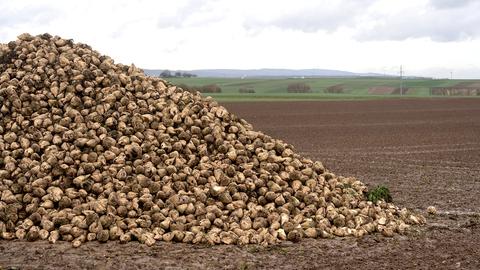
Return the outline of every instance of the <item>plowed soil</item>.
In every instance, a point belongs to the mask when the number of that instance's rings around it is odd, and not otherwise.
[[[357,177],[371,187],[382,184],[390,188],[394,201],[398,206],[412,208],[422,212],[431,204],[438,209],[439,214],[435,216],[427,215],[428,224],[417,228],[407,235],[387,238],[377,234],[358,239],[353,238],[306,240],[295,243],[286,242],[265,248],[257,246],[205,246],[165,243],[159,243],[153,247],[132,243],[121,245],[117,243],[88,243],[76,249],[69,243],[58,243],[52,246],[46,242],[0,241],[0,269],[84,269],[337,269],[480,269],[480,99],[417,99],[409,100],[341,101],[318,102],[236,103],[224,104],[228,109],[252,123],[255,128],[294,145],[298,151],[309,157],[323,161],[327,168],[339,175]]]

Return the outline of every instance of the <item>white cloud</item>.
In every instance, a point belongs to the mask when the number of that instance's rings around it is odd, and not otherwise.
[[[0,0],[0,42],[8,42],[24,31],[36,34],[47,32],[85,43],[123,63],[132,63],[145,68],[191,69],[204,68],[327,68],[363,72],[368,71],[394,73],[400,64],[404,64],[408,74],[444,76],[445,70],[454,70],[455,77],[480,77],[480,65],[472,56],[477,54],[480,43],[480,19],[477,15],[480,10],[479,1],[378,0],[345,0],[329,1],[297,0],[293,1],[257,0],[234,1],[226,0],[126,1],[71,1],[49,0],[42,1],[26,0],[14,1]]]

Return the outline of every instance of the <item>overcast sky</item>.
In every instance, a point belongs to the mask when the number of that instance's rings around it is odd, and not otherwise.
[[[130,0],[94,1],[44,1],[0,0],[0,42],[5,43],[15,39],[20,33],[27,32],[38,34],[47,32],[84,43],[124,64],[132,63],[143,68],[195,69],[214,68],[248,69],[253,68],[321,68],[363,72],[398,74],[399,65],[403,65],[407,75],[418,75],[440,77],[449,77],[452,71],[454,78],[480,78],[480,1],[470,0],[342,0],[334,1],[306,0],[281,1],[277,0],[197,0],[139,1]]]

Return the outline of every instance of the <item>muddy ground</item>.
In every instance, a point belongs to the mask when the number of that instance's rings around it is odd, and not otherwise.
[[[217,246],[211,247],[181,244],[163,243],[148,247],[135,243],[124,245],[113,243],[88,243],[74,250],[69,243],[49,244],[45,242],[0,241],[0,269],[55,269],[59,268],[80,269],[250,269],[272,268],[279,269],[480,269],[480,99],[417,99],[409,100],[341,101],[317,102],[236,103],[224,104],[228,109],[251,122],[255,128],[293,144],[299,152],[314,159],[322,160],[327,167],[338,175],[355,176],[372,187],[379,184],[387,185],[390,189],[395,203],[399,206],[413,208],[423,212],[431,204],[439,210],[438,216],[428,216],[428,224],[404,236],[385,238],[380,235],[371,235],[360,239],[348,238],[328,240],[304,240],[296,244],[288,242],[265,248],[257,246]]]

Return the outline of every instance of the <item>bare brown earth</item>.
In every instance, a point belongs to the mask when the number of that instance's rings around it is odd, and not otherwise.
[[[385,94],[392,94],[395,90],[396,89],[395,87],[383,86],[376,86],[374,87],[370,87],[368,90],[368,94],[376,94],[380,95]]]
[[[428,216],[428,224],[413,231],[407,235],[385,238],[379,235],[371,235],[360,239],[348,238],[328,240],[304,240],[298,243],[287,242],[266,248],[257,246],[216,246],[212,247],[182,244],[162,243],[149,247],[135,243],[124,245],[116,243],[88,243],[76,249],[69,243],[59,243],[52,245],[45,242],[0,241],[0,269],[55,269],[60,268],[81,269],[295,269],[480,269],[480,99],[417,99],[411,100],[343,101],[319,102],[236,103],[224,104],[228,109],[251,122],[256,128],[296,146],[296,150],[312,158],[322,160],[329,169],[339,175],[355,176],[372,187],[379,184],[387,185],[390,189],[395,203],[402,207],[409,207],[423,212],[431,204],[439,210],[438,216]]]

